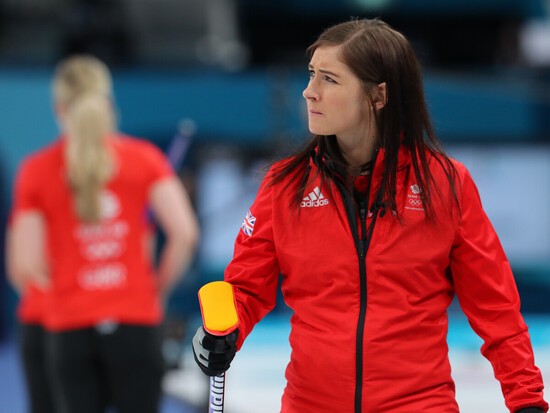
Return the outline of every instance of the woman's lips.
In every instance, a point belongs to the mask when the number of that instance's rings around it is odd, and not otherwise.
[[[312,115],[321,115],[324,113],[314,110],[309,110],[309,113]]]

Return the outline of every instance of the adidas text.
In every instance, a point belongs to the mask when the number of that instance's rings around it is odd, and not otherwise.
[[[330,202],[326,199],[321,199],[319,200],[314,201],[310,200],[306,201],[302,201],[300,205],[302,207],[308,207],[306,208],[314,207],[318,207],[323,206],[328,204]]]

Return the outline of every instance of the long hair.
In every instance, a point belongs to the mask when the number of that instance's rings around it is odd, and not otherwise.
[[[383,149],[385,153],[382,180],[382,193],[385,205],[396,212],[396,175],[399,149],[402,144],[409,149],[412,159],[412,166],[417,183],[421,190],[420,195],[424,205],[426,218],[434,214],[432,199],[433,191],[440,192],[435,184],[429,166],[429,158],[432,158],[441,165],[449,181],[454,199],[458,203],[454,183],[456,169],[443,150],[434,132],[425,101],[420,65],[408,40],[400,33],[379,19],[354,19],[326,29],[306,51],[310,57],[319,47],[340,46],[341,59],[361,82],[367,98],[374,102],[374,92],[379,83],[386,82],[387,103],[373,119],[379,132],[378,147]],[[343,171],[350,170],[336,144],[331,144],[335,137],[315,135],[303,149],[283,163],[281,167],[273,172],[271,183],[281,182],[286,176],[301,177],[295,185],[295,206],[297,206],[308,182],[309,162],[312,151],[316,151],[317,156],[326,156]],[[322,180],[333,179],[333,174],[321,164],[320,171]]]
[[[67,137],[65,156],[68,178],[75,200],[75,206],[78,217],[85,222],[95,222],[99,220],[101,211],[100,199],[101,191],[112,174],[114,161],[105,140],[113,133],[115,124],[111,101],[112,82],[109,70],[104,63],[92,56],[80,55],[71,57],[60,63],[56,69],[53,82],[53,92],[55,104],[63,108],[64,116],[64,126]]]

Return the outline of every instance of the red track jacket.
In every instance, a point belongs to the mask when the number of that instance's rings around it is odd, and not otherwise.
[[[287,384],[282,399],[282,413],[420,413],[458,413],[446,341],[448,324],[447,309],[455,293],[474,330],[484,341],[481,351],[492,364],[511,413],[525,406],[549,407],[543,399],[543,384],[540,372],[535,363],[527,327],[520,313],[520,301],[509,263],[492,226],[483,210],[477,189],[465,167],[455,161],[458,172],[457,189],[460,208],[450,207],[451,202],[434,194],[433,203],[437,216],[436,221],[426,221],[408,152],[403,147],[399,154],[397,204],[400,220],[393,213],[366,212],[364,224],[357,214],[350,226],[343,195],[334,185],[331,198],[318,178],[310,184],[298,212],[290,207],[292,191],[285,189],[286,182],[271,186],[264,180],[236,239],[234,257],[223,275],[234,287],[240,321],[239,347],[253,328],[275,305],[279,274],[282,274],[282,292],[286,303],[292,310],[290,341],[292,352],[286,371]],[[439,163],[431,159],[430,166],[442,194],[449,198],[449,184]],[[369,200],[375,199],[381,180],[383,154],[381,150],[374,168]],[[372,226],[372,236],[365,255],[354,238],[354,232]]]

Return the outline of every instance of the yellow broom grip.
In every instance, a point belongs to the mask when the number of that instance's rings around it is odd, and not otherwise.
[[[198,294],[204,329],[211,334],[219,336],[227,335],[236,329],[239,324],[232,284],[222,281],[215,281],[207,284],[200,288]]]

